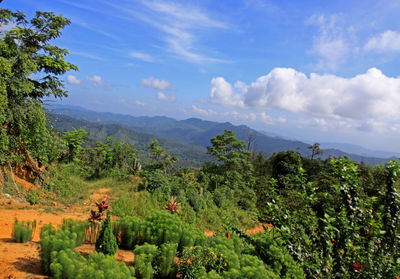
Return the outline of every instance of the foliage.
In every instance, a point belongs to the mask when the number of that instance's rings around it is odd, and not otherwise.
[[[78,130],[74,128],[72,131],[68,131],[63,134],[63,137],[66,142],[67,148],[68,146],[68,151],[67,158],[69,162],[73,161],[73,160],[77,159],[77,155],[81,152],[82,148],[82,145],[84,142],[88,137],[88,135],[86,131],[82,129]]]
[[[114,223],[113,229],[115,237],[120,239],[119,247],[126,250],[133,250],[137,244],[141,242],[140,232],[142,225],[142,220],[137,217],[125,217],[118,220]]]
[[[95,247],[97,252],[100,252],[106,255],[113,255],[117,252],[118,248],[117,240],[116,239],[113,233],[110,217],[110,215],[108,214],[105,221],[102,224],[102,226],[100,232],[96,241]]]
[[[173,214],[173,213],[177,213],[180,209],[181,208],[180,203],[177,202],[177,198],[172,196],[171,197],[171,202],[167,203],[166,208],[168,210]]]
[[[52,197],[56,200],[61,201],[66,203],[70,203],[77,200],[83,199],[87,194],[87,184],[80,175],[79,168],[75,163],[70,163],[66,164],[59,164],[55,166],[50,167],[50,173],[48,178],[43,188],[49,193],[55,194]]]
[[[30,189],[27,194],[26,196],[26,200],[32,205],[34,205],[38,203],[39,201],[39,197],[40,199],[38,191],[33,189]]]
[[[36,16],[29,21],[23,12],[13,12],[9,10],[0,9],[0,22],[15,25],[9,31],[3,32],[0,37],[0,156],[0,164],[4,165],[6,161],[17,162],[22,165],[26,163],[37,176],[41,177],[41,166],[57,159],[55,152],[56,142],[51,131],[47,127],[47,121],[40,101],[42,97],[52,96],[59,98],[67,96],[66,92],[63,88],[63,82],[57,77],[71,70],[78,70],[76,66],[65,61],[68,51],[51,44],[53,40],[59,37],[63,28],[70,24],[69,20],[61,16],[57,16],[53,13],[47,12],[36,12]]]
[[[158,252],[157,247],[158,246],[151,244],[145,243],[142,245],[137,245],[134,251],[135,257],[135,266],[136,276],[140,278],[146,279],[150,279],[153,278],[156,273],[156,271],[153,266]]]
[[[64,249],[59,251],[55,251],[51,253],[52,261],[50,265],[50,271],[54,279],[63,278],[90,278],[94,279],[101,278],[105,279],[122,278],[134,278],[135,270],[131,267],[128,268],[124,263],[117,261],[111,256],[102,254],[90,254],[87,260],[77,252],[70,249]]]
[[[138,160],[137,158],[138,152],[133,145],[127,143],[121,140],[116,141],[112,136],[106,138],[105,142],[99,141],[96,144],[95,148],[91,149],[86,149],[86,155],[85,153],[84,163],[89,169],[88,178],[96,178],[108,176],[113,176],[121,179],[122,180],[126,179],[129,175],[134,173],[138,167]]]
[[[30,221],[24,222],[26,221],[19,222],[16,218],[13,226],[12,237],[16,242],[20,243],[24,243],[32,240],[32,235],[35,230],[36,226],[36,220],[35,220],[31,222]]]

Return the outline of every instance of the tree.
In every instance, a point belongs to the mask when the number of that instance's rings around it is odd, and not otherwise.
[[[315,158],[313,157],[317,155],[321,155],[323,154],[323,150],[320,147],[320,143],[315,143],[312,145],[308,146],[308,148],[312,150],[311,159]]]
[[[254,183],[254,179],[252,175],[253,171],[252,165],[250,161],[251,157],[251,152],[246,149],[246,143],[237,139],[234,132],[226,129],[223,134],[218,135],[210,140],[212,145],[207,147],[208,153],[216,158],[219,164],[211,163],[204,164],[203,170],[210,175],[211,180],[217,189],[218,183],[225,184],[231,188],[235,188],[237,189],[251,186],[252,187]]]
[[[70,162],[73,161],[82,149],[82,145],[84,142],[88,137],[88,136],[87,132],[83,129],[73,129],[72,131],[68,131],[64,133],[63,138],[66,140],[68,148],[68,159]]]
[[[36,12],[36,16],[28,21],[24,12],[15,12],[5,9],[0,9],[0,27],[5,25],[16,26],[7,31],[0,31],[0,166],[12,162],[15,166],[17,161],[31,172],[40,177],[43,170],[42,165],[50,162],[52,158],[50,152],[54,143],[53,135],[47,127],[47,121],[41,103],[43,97],[52,96],[58,98],[67,96],[63,81],[58,77],[71,70],[78,70],[77,66],[67,62],[65,58],[69,51],[51,44],[53,40],[59,37],[63,28],[71,22],[62,16],[58,16],[50,12]]]
[[[147,149],[149,152],[150,150],[150,155],[153,161],[157,161],[160,160],[161,156],[165,155],[165,151],[164,150],[158,142],[157,139],[154,139],[150,144]]]

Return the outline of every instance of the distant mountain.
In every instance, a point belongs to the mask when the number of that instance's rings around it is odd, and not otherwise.
[[[112,136],[117,140],[121,140],[134,145],[136,149],[140,151],[139,157],[145,160],[148,159],[146,149],[151,142],[156,138],[160,144],[167,152],[169,154],[179,157],[177,165],[187,167],[189,166],[198,167],[202,166],[204,162],[212,160],[206,153],[206,149],[196,146],[178,143],[172,141],[158,136],[142,132],[138,132],[120,125],[114,124],[103,124],[95,123],[80,119],[73,118],[65,115],[51,113],[48,117],[54,128],[59,131],[63,132],[81,128],[87,131],[92,141],[104,141],[107,137]]]
[[[133,130],[139,132],[155,135],[177,143],[195,146],[204,150],[206,146],[210,145],[210,139],[221,133],[226,129],[234,131],[238,139],[247,142],[250,134],[255,139],[254,146],[256,151],[261,151],[268,155],[281,151],[289,150],[293,150],[297,151],[304,156],[308,156],[312,153],[308,147],[310,144],[299,141],[281,138],[283,137],[270,136],[252,129],[247,126],[243,125],[236,126],[228,122],[222,123],[202,120],[196,118],[192,118],[180,121],[172,118],[162,116],[148,117],[136,117],[132,116],[106,112],[97,112],[75,107],[55,105],[51,107],[54,113],[65,115],[78,119],[81,119],[99,124],[117,124]],[[325,148],[321,158],[347,156],[352,160],[369,164],[375,165],[379,163],[386,163],[390,159],[375,157],[368,157],[344,152],[334,148]]]
[[[338,149],[348,153],[351,153],[363,156],[387,158],[400,157],[400,153],[393,152],[381,151],[371,150],[358,145],[343,143],[321,142],[321,148],[324,149],[329,148]]]

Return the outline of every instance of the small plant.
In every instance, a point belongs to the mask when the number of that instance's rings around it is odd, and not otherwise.
[[[95,244],[96,251],[102,253],[106,255],[113,255],[117,252],[118,248],[117,241],[113,233],[111,222],[109,214],[108,213],[106,219],[103,223],[101,227],[101,230]]]
[[[177,198],[176,198],[172,196],[171,197],[171,202],[170,202],[167,204],[166,209],[170,211],[173,215],[173,213],[177,213],[180,209],[182,204],[177,202]]]
[[[105,196],[101,202],[99,203],[96,202],[96,206],[98,207],[98,212],[101,213],[102,213],[109,209],[109,205],[108,204],[109,198]]]
[[[101,221],[103,220],[104,212],[105,212],[110,208],[109,204],[108,206],[109,198],[105,196],[101,202],[96,202],[97,210],[91,210],[89,218],[89,224],[88,229],[86,233],[86,240],[90,243],[94,243],[96,240],[99,232]]]
[[[38,203],[39,201],[39,196],[38,191],[34,190],[30,190],[27,194],[26,199],[29,203],[30,205],[34,205]]]
[[[32,222],[29,221],[25,223],[24,221],[20,222],[16,219],[15,220],[13,228],[12,237],[16,242],[20,243],[24,243],[30,241],[32,238],[33,231],[35,230],[36,226],[36,219]]]

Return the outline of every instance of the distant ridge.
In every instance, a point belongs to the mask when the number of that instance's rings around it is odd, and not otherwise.
[[[223,123],[203,120],[196,118],[191,118],[179,121],[170,117],[160,116],[156,116],[150,117],[146,116],[136,117],[128,115],[106,112],[97,112],[77,107],[73,107],[65,105],[51,105],[50,109],[55,113],[72,117],[76,119],[81,119],[98,124],[116,124],[135,131],[154,135],[170,141],[199,148],[205,152],[205,147],[210,145],[210,139],[221,133],[226,129],[234,131],[238,139],[247,142],[248,135],[255,137],[255,151],[261,151],[267,155],[281,151],[290,150],[298,151],[303,156],[309,156],[311,152],[308,148],[310,144],[295,140],[286,139],[278,136],[270,136],[252,129],[245,125],[234,125],[229,122]],[[347,156],[352,160],[372,165],[383,164],[391,160],[395,159],[395,157],[385,158],[364,156],[343,151],[333,148],[323,148],[324,152],[320,158],[324,159],[330,157],[340,157]]]

